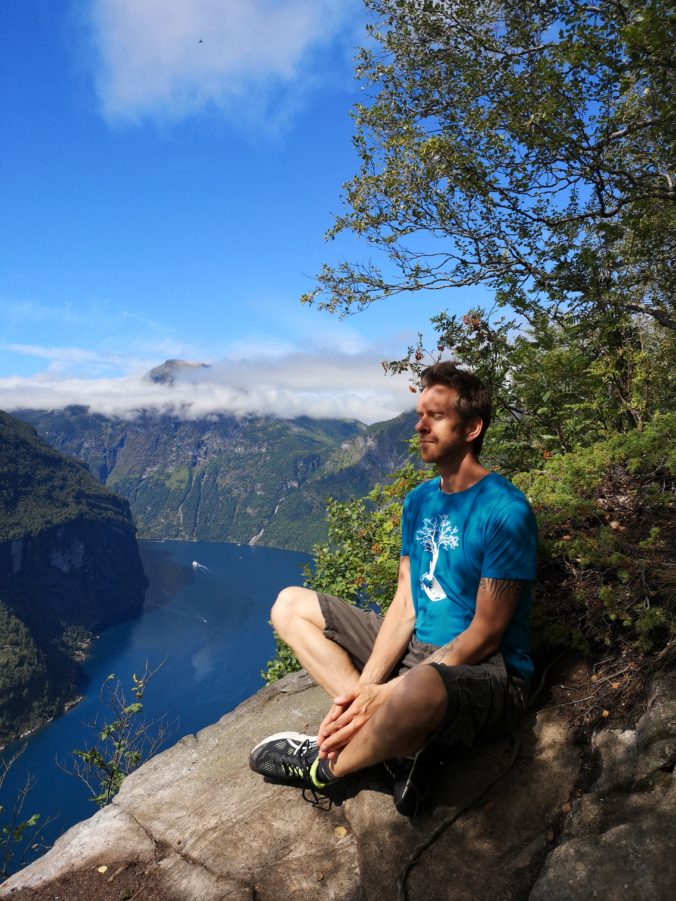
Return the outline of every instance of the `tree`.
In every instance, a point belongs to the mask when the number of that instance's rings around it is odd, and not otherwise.
[[[418,386],[421,370],[449,352],[460,363],[473,371],[490,387],[493,398],[493,418],[481,456],[488,467],[510,474],[538,467],[554,454],[566,453],[580,446],[588,446],[616,432],[644,426],[656,413],[672,411],[676,398],[672,375],[675,363],[676,335],[645,316],[625,317],[621,328],[618,318],[598,317],[593,321],[579,321],[571,314],[562,315],[556,323],[543,313],[535,315],[528,329],[519,328],[516,321],[478,307],[461,316],[442,313],[431,319],[436,333],[432,348],[424,346],[421,335],[416,346],[410,346],[402,359],[382,363],[388,373],[410,372],[413,387]]]
[[[675,205],[673,160],[675,112],[672,104],[676,21],[665,0],[602,0],[596,3],[556,0],[364,0],[375,20],[367,27],[373,43],[359,52],[357,72],[373,99],[355,107],[356,145],[362,164],[357,175],[345,185],[346,209],[328,233],[329,238],[349,229],[388,257],[386,271],[377,265],[347,262],[324,266],[313,289],[303,299],[344,314],[392,294],[484,284],[495,291],[498,304],[508,304],[530,322],[538,313],[592,318],[600,315],[618,322],[618,334],[607,339],[621,343],[626,313],[641,313],[673,329]]]
[[[23,865],[27,851],[32,847],[40,847],[40,833],[54,818],[40,822],[40,814],[34,813],[26,817],[23,812],[27,796],[36,783],[36,779],[28,774],[23,784],[16,794],[11,804],[6,810],[6,804],[0,803],[0,884],[10,873],[10,865],[18,860],[19,866]],[[26,748],[25,743],[8,758],[0,758],[0,793],[9,772],[25,752]]]
[[[112,720],[101,724],[98,719],[88,724],[96,734],[96,741],[90,746],[73,751],[70,764],[60,764],[65,771],[79,778],[91,792],[91,800],[100,807],[107,805],[119,790],[125,777],[153,755],[172,732],[172,723],[168,725],[163,717],[152,723],[146,722],[142,716],[144,694],[150,680],[160,667],[153,669],[146,663],[145,672],[139,677],[132,673],[131,692],[134,698],[133,702],[128,700],[122,683],[112,673],[105,679],[100,690],[100,698],[112,715]]]
[[[445,592],[435,576],[435,572],[440,550],[446,547],[456,548],[459,543],[458,528],[452,524],[447,516],[442,516],[438,521],[425,518],[422,526],[416,534],[416,538],[421,541],[425,550],[431,554],[428,570],[422,577],[422,587],[431,601],[437,601],[446,597]]]
[[[443,312],[434,318],[435,347],[426,349],[421,335],[402,359],[382,363],[387,372],[411,371],[415,391],[421,369],[449,352],[491,386],[496,414],[481,456],[487,465],[514,474],[538,512],[543,530],[542,595],[535,607],[540,647],[566,646],[585,650],[623,646],[644,653],[665,645],[674,634],[671,584],[664,558],[665,538],[671,528],[667,489],[674,475],[664,450],[673,434],[673,377],[676,319],[673,312],[676,189],[674,179],[674,55],[676,20],[665,0],[376,0],[364,0],[372,15],[369,46],[359,52],[357,74],[371,96],[353,109],[360,169],[345,188],[345,208],[326,237],[350,230],[382,255],[383,264],[344,261],[323,267],[305,301],[345,316],[390,295],[484,285],[495,293],[494,309],[473,308],[460,317]],[[393,504],[329,504],[330,543],[316,548],[311,586],[359,602],[377,601],[393,589],[399,544],[389,541],[379,557],[378,517],[398,518]]]

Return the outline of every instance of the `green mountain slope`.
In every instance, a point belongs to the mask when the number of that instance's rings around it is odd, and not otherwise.
[[[316,541],[325,541],[328,536],[325,515],[326,500],[330,497],[342,501],[365,495],[373,487],[408,459],[408,442],[413,434],[416,417],[413,411],[390,420],[369,426],[359,435],[345,442],[330,455],[325,464],[319,469],[301,486],[299,491],[289,495],[280,504],[276,514],[264,530],[261,537],[262,543],[299,550],[309,550]]]
[[[21,411],[17,415],[34,425],[40,434],[55,447],[86,462],[92,473],[112,490],[128,499],[141,537],[250,542],[308,551],[314,542],[325,538],[324,507],[327,496],[343,499],[364,492],[407,457],[407,441],[413,431],[414,415],[408,413],[388,422],[368,426],[352,421],[219,416],[201,420],[146,414],[129,421],[92,414],[82,407],[71,407],[61,411]]]
[[[80,677],[77,661],[82,640],[96,627],[140,610],[146,585],[128,504],[100,485],[82,463],[65,457],[47,444],[26,424],[0,411],[0,744],[59,711]]]

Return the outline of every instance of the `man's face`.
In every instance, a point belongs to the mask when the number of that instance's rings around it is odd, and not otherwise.
[[[467,451],[470,443],[467,437],[473,430],[473,423],[464,423],[456,408],[457,391],[443,385],[433,385],[422,390],[417,406],[418,421],[415,428],[420,437],[420,453],[422,460],[426,463],[442,464],[461,459]]]

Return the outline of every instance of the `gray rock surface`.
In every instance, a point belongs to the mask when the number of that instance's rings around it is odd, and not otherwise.
[[[634,730],[605,730],[594,737],[593,745],[599,756],[600,773],[590,790],[575,801],[563,829],[561,843],[552,851],[530,896],[530,901],[569,901],[573,899],[630,899],[634,901],[665,901],[674,897],[676,874],[674,855],[676,828],[676,789],[673,770],[676,757],[676,671],[660,674],[653,682],[646,710]]]
[[[299,790],[267,784],[248,769],[248,751],[261,737],[286,728],[313,732],[326,710],[326,697],[301,673],[266,688],[210,728],[182,740],[128,777],[112,805],[67,832],[48,854],[4,884],[0,897],[20,900],[76,897],[73,879],[82,877],[96,901],[132,897],[181,901],[332,899],[343,901],[389,901],[398,897],[416,901],[495,901],[530,897],[531,901],[598,898],[666,899],[673,883],[665,848],[673,831],[674,795],[669,768],[673,763],[674,679],[668,676],[656,682],[647,711],[635,733],[605,731],[595,738],[601,772],[588,794],[575,797],[582,759],[563,718],[557,710],[541,711],[527,723],[518,746],[507,739],[475,752],[457,752],[445,768],[435,809],[412,821],[397,814],[389,795],[373,776],[362,775],[349,785],[342,803],[326,811],[303,802]],[[136,882],[123,883],[124,875],[132,873]]]

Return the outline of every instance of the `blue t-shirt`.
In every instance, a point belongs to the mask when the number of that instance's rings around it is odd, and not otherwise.
[[[443,493],[439,477],[419,485],[405,497],[402,518],[402,555],[410,558],[411,586],[416,616],[416,636],[422,641],[443,646],[469,626],[475,614],[477,589],[481,578],[522,580],[526,582],[515,612],[502,638],[501,649],[507,665],[528,681],[533,673],[533,665],[528,653],[530,645],[528,621],[531,603],[530,583],[536,575],[537,526],[534,515],[523,493],[498,473],[490,473],[469,488],[455,493]]]

